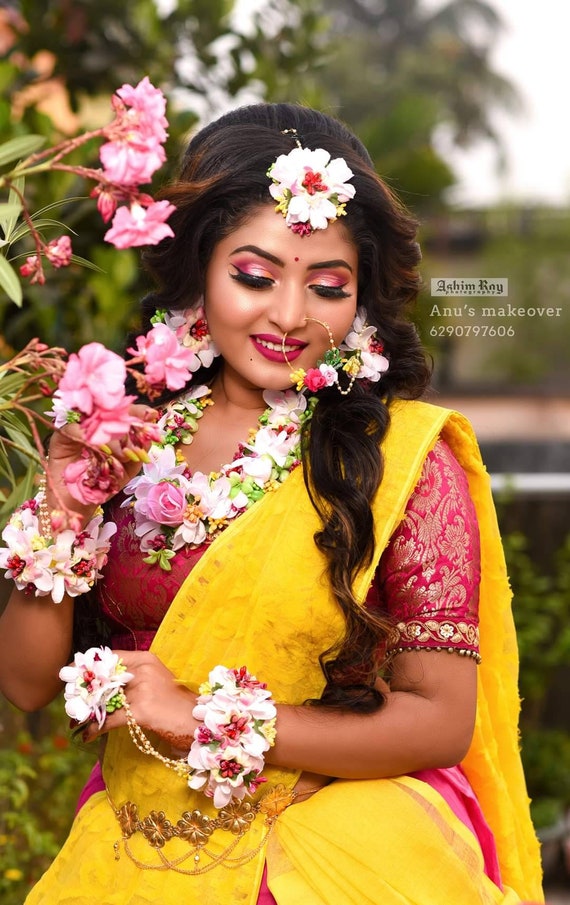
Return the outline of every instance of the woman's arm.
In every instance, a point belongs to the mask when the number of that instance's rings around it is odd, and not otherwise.
[[[476,665],[473,660],[454,653],[432,651],[418,652],[402,653],[396,657],[390,691],[386,691],[386,703],[378,712],[364,715],[310,706],[277,705],[277,742],[266,755],[267,763],[338,778],[376,778],[392,776],[427,768],[453,766],[461,760],[469,747],[474,725],[476,701]],[[120,652],[125,664],[134,675],[126,690],[131,710],[140,725],[159,734],[179,753],[189,750],[197,723],[192,714],[196,696],[176,680],[154,654],[147,652]],[[122,709],[108,717],[101,732],[94,723],[86,729],[86,740],[92,740],[104,732],[126,724],[126,715]]]
[[[455,765],[465,756],[470,743],[475,722],[477,667],[473,659],[445,651],[409,651],[395,657],[393,676],[384,707],[376,713],[364,715],[309,707],[278,706],[276,745],[268,752],[267,760],[273,764],[311,771],[341,778],[376,778],[398,775],[422,769]]]
[[[15,589],[0,619],[0,691],[14,704],[22,710],[33,711],[45,706],[61,691],[62,684],[58,676],[59,669],[69,661],[72,651],[73,616],[74,600],[65,596],[60,604],[54,603],[50,596],[39,597],[29,596]],[[49,473],[46,491],[47,510],[61,509],[63,505],[80,516],[83,526],[88,523],[95,511],[95,505],[82,505],[69,494],[63,478],[65,467],[79,457],[83,448],[78,430],[73,424],[53,434],[50,442]],[[141,463],[129,461],[124,462],[123,486],[138,472]],[[147,406],[133,405],[130,410],[134,419],[157,414]],[[117,456],[122,455],[117,447]]]

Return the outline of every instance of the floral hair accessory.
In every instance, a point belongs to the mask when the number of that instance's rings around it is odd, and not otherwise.
[[[84,653],[79,652],[74,655],[74,662],[60,670],[59,676],[66,684],[64,693],[65,701],[65,710],[68,716],[80,723],[96,720],[100,729],[102,727],[107,715],[122,707],[124,697],[121,689],[134,676],[126,670],[120,658],[107,647],[95,647],[89,649]]]
[[[221,808],[229,804],[232,799],[242,800],[246,794],[252,794],[265,779],[261,776],[264,766],[264,754],[275,742],[276,709],[266,685],[260,682],[243,667],[233,670],[218,665],[209,673],[209,680],[200,687],[196,705],[192,714],[202,724],[196,729],[187,762],[194,771],[188,781],[189,788],[203,789],[205,795],[213,799],[215,807]]]
[[[268,190],[277,202],[276,211],[283,213],[287,226],[300,235],[310,235],[314,230],[327,228],[329,223],[344,215],[346,202],[354,197],[356,188],[347,182],[353,174],[342,157],[331,160],[331,155],[322,148],[314,150],[295,146],[288,154],[279,156],[266,173],[273,180]]]
[[[290,377],[299,392],[306,388],[311,392],[316,392],[320,389],[336,385],[341,395],[348,395],[356,379],[366,379],[376,383],[388,369],[389,361],[383,354],[384,348],[382,343],[375,338],[376,328],[366,324],[366,312],[364,308],[359,308],[350,330],[340,346],[336,347],[329,325],[325,322],[312,318],[305,318],[320,324],[328,332],[330,347],[325,354],[322,361],[317,362],[316,367],[306,370],[302,368],[292,371]],[[351,378],[348,386],[342,389],[339,383],[339,374],[342,370]],[[284,349],[286,334],[282,342],[284,356],[286,357]]]

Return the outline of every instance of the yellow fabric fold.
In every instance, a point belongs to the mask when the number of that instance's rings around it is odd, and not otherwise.
[[[196,690],[214,665],[245,666],[269,686],[277,702],[297,704],[321,694],[324,682],[317,656],[342,636],[343,621],[325,578],[325,562],[312,540],[320,524],[307,496],[300,468],[277,491],[266,496],[220,535],[188,576],[157,633],[152,650],[189,687]],[[463,417],[435,406],[400,401],[392,406],[392,422],[384,443],[385,475],[374,504],[376,552],[374,562],[358,576],[355,588],[358,599],[364,601],[375,568],[417,482],[426,454],[442,433],[466,471],[480,522],[485,580],[481,590],[482,665],[479,674],[479,700],[476,733],[464,766],[497,839],[505,887],[504,895],[484,879],[480,898],[450,897],[455,905],[492,902],[541,901],[538,846],[530,821],[516,729],[518,711],[516,642],[510,609],[510,596],[488,481],[470,427]],[[267,854],[279,905],[349,905],[353,902],[411,905],[435,901],[415,893],[398,891],[396,877],[405,882],[420,837],[418,815],[436,816],[445,835],[439,839],[440,857],[448,839],[459,840],[444,856],[460,861],[454,851],[470,852],[474,888],[481,873],[476,844],[435,791],[412,779],[335,783],[306,802],[295,804],[280,817]],[[104,795],[95,795],[82,810],[60,855],[27,900],[27,904],[132,905],[195,903],[210,905],[255,904],[265,857],[265,849],[236,871],[220,868],[199,876],[138,868],[123,852],[116,862],[113,845],[120,835],[116,818]],[[161,809],[174,824],[184,811],[213,812],[210,802],[157,761],[144,756],[134,747],[126,731],[111,732],[104,761],[104,777],[116,807],[135,801],[142,816]],[[364,884],[378,847],[362,843],[389,835],[393,816],[394,897],[368,890],[369,898],[349,898],[357,874]],[[325,881],[328,849],[344,835],[345,859],[338,859],[337,881],[348,891],[334,895]],[[264,826],[258,817],[236,851],[255,849],[263,838]],[[293,787],[298,775],[295,771],[267,768],[268,783]],[[364,849],[348,843],[347,807],[367,836],[356,835]],[[153,862],[153,852],[141,835],[131,840],[136,856],[144,863]],[[183,855],[184,843],[178,839],[169,841],[163,849],[170,859]],[[433,867],[427,857],[420,862],[426,882]],[[313,864],[310,882],[301,865]],[[227,838],[208,847],[228,845]]]

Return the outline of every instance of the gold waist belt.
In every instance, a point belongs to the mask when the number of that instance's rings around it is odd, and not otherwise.
[[[254,858],[265,844],[280,814],[298,798],[311,794],[317,790],[313,789],[299,793],[279,785],[269,790],[256,802],[234,800],[211,817],[197,809],[183,812],[176,822],[168,818],[163,810],[152,810],[145,816],[140,816],[137,805],[129,801],[117,808],[107,792],[108,799],[117,818],[122,834],[121,840],[114,843],[115,859],[119,861],[122,841],[124,852],[139,868],[149,870],[165,870],[170,869],[183,874],[196,875],[205,873],[220,865],[230,869],[236,868]],[[264,831],[261,841],[253,848],[232,857],[241,840],[248,832],[254,820],[260,816],[264,818]],[[137,834],[141,834],[158,857],[154,863],[144,863],[133,854],[128,841]],[[233,839],[223,851],[216,853],[208,849],[208,844],[214,833],[230,833]],[[181,839],[190,846],[188,851],[173,859],[167,857],[164,850],[172,839]],[[184,866],[190,859],[194,862],[192,867]]]

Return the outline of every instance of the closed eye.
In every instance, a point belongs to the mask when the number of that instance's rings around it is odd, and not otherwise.
[[[351,294],[345,291],[343,286],[331,286],[323,284],[312,284],[308,287],[313,290],[317,295],[323,298],[349,298]]]
[[[254,289],[263,289],[268,288],[274,285],[274,280],[270,278],[244,272],[240,270],[236,267],[236,273],[230,273],[230,277],[240,283]]]

